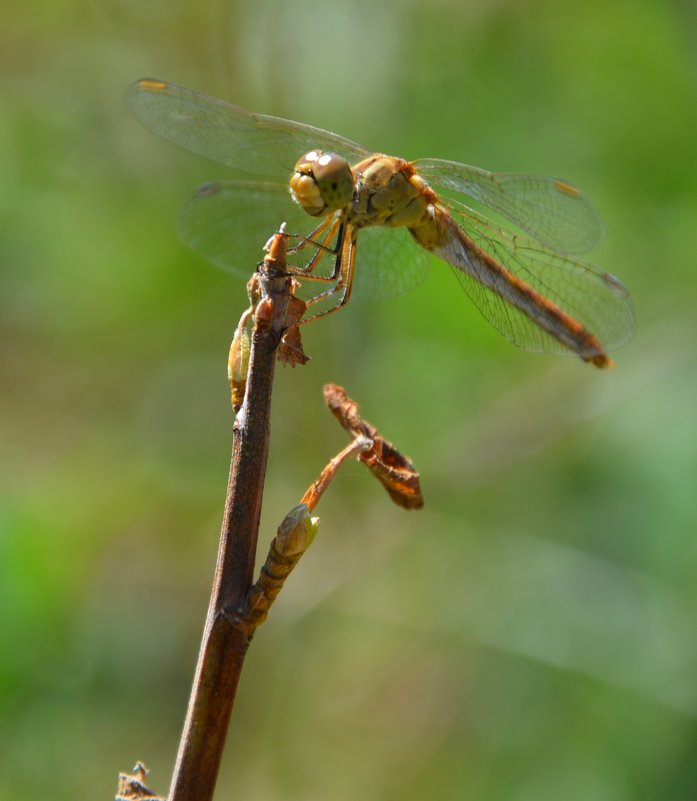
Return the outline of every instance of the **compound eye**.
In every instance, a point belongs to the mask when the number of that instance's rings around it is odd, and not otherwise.
[[[345,208],[352,200],[354,189],[354,181],[350,166],[346,160],[338,155],[315,150],[306,154],[296,163],[290,183],[293,198],[310,214],[316,216],[327,214]]]
[[[321,194],[330,211],[342,209],[348,205],[353,197],[354,187],[354,181],[350,166],[344,158],[336,154],[320,154],[314,163],[313,168],[313,174]]]

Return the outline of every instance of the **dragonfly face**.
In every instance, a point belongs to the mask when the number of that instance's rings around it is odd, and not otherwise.
[[[494,173],[461,163],[432,159],[409,161],[378,154],[335,134],[288,120],[257,114],[186,89],[149,78],[132,85],[126,99],[131,111],[152,130],[179,145],[255,179],[208,184],[184,208],[179,226],[185,239],[197,251],[219,265],[230,265],[240,242],[255,238],[258,228],[246,224],[252,211],[265,221],[257,240],[262,242],[285,219],[291,231],[304,225],[296,213],[325,218],[310,234],[316,254],[303,274],[313,278],[312,270],[332,252],[336,258],[330,278],[336,285],[319,297],[340,297],[339,307],[349,299],[354,284],[365,284],[364,294],[388,294],[405,290],[425,278],[432,254],[449,264],[477,308],[509,341],[525,349],[575,355],[601,368],[613,364],[606,352],[625,343],[633,334],[634,318],[630,296],[620,280],[575,256],[598,245],[604,226],[584,194],[568,182],[552,177]],[[473,206],[489,209],[525,233],[509,231],[488,219]]]
[[[290,180],[291,196],[310,216],[323,216],[332,212],[341,210],[348,206],[354,195],[354,178],[348,161],[339,155],[324,153],[320,150],[313,150],[301,157],[296,164]]]

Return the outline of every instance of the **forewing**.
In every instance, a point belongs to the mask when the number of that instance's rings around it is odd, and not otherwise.
[[[556,252],[574,254],[584,253],[596,247],[604,237],[604,226],[600,217],[584,193],[565,181],[551,177],[491,172],[456,162],[434,159],[422,159],[414,162],[418,171],[436,191],[440,189],[461,194],[492,209],[515,224],[540,242]]]
[[[297,160],[306,152],[316,149],[337,153],[351,162],[364,158],[368,152],[359,145],[344,138],[321,129],[288,120],[251,112],[218,99],[172,84],[153,79],[141,79],[129,87],[126,97],[126,106],[144,125],[161,136],[194,153],[225,165],[247,175],[286,181]]]

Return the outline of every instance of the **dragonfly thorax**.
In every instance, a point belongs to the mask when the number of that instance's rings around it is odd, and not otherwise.
[[[296,164],[290,180],[291,196],[310,216],[320,216],[343,209],[351,203],[354,191],[354,178],[349,164],[344,158],[336,154],[313,150],[301,157]]]
[[[381,155],[374,155],[355,165],[353,170],[356,181],[356,189],[350,220],[357,227],[373,226],[404,227],[410,228],[422,223],[429,207],[435,200],[435,195],[425,181],[416,172],[412,164],[402,159]]]

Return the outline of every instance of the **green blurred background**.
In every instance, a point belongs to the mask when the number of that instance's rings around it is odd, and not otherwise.
[[[143,74],[177,82],[257,110],[301,120],[407,158],[431,155],[503,170],[559,175],[585,188],[603,214],[609,234],[593,259],[625,280],[636,302],[637,335],[616,357],[619,369],[600,372],[576,360],[527,354],[510,346],[485,322],[440,264],[421,288],[390,301],[358,304],[304,331],[308,366],[278,369],[262,542],[346,438],[321,405],[324,381],[345,384],[370,420],[416,461],[428,505],[418,514],[399,511],[364,470],[349,464],[319,507],[321,533],[250,649],[219,783],[218,798],[616,801],[697,798],[697,510],[697,269],[697,8],[692,0],[570,0],[287,2],[268,0],[149,3],[119,0],[96,3],[9,0],[0,32],[0,322],[2,498],[0,525],[0,799],[112,798],[118,773],[143,758],[158,792],[167,791],[206,609],[227,476],[231,426],[225,370],[229,338],[244,301],[244,285],[186,251],[175,235],[177,209],[195,185],[226,173],[148,134],[123,108],[124,88]]]

